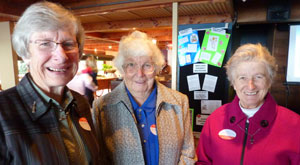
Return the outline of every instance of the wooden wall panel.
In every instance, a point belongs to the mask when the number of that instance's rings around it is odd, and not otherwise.
[[[288,54],[289,40],[289,31],[280,31],[275,29],[274,35],[273,50],[273,54],[275,57],[277,61],[278,67],[278,71],[270,92],[273,96],[279,105],[286,106],[290,109],[300,114],[300,102],[299,98],[300,90],[300,86],[289,86],[289,96],[286,86],[284,85],[286,78],[286,71]]]

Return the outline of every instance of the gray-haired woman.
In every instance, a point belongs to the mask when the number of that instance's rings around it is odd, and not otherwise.
[[[123,76],[124,80],[121,84],[110,93],[101,98],[94,103],[94,110],[96,122],[96,126],[99,126],[99,135],[101,150],[106,151],[106,157],[114,164],[194,164],[195,155],[193,137],[190,122],[189,108],[187,96],[166,87],[155,80],[155,76],[160,70],[164,62],[164,58],[159,49],[145,33],[136,31],[121,39],[119,48],[119,52],[113,62],[115,66]]]
[[[214,164],[218,165],[229,164],[258,164],[287,165],[300,165],[300,116],[294,112],[284,107],[278,105],[269,92],[273,80],[277,70],[277,66],[274,58],[265,47],[260,44],[246,44],[239,47],[226,64],[227,74],[230,81],[237,95],[231,103],[222,106],[213,112],[207,119],[201,133],[199,143],[197,150],[198,160],[197,164]]]
[[[17,23],[13,33],[12,43],[14,48],[17,53],[29,66],[29,71],[16,87],[0,92],[0,164],[96,164],[100,163],[99,147],[96,139],[95,132],[92,122],[89,105],[85,98],[79,94],[68,89],[66,85],[74,76],[77,72],[79,59],[81,55],[83,47],[84,34],[83,29],[80,23],[71,12],[59,5],[44,1],[45,2],[36,3],[27,8]]]

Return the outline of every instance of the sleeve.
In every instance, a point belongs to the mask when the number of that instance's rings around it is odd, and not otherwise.
[[[179,163],[181,165],[191,164],[191,165],[195,163],[196,159],[194,141],[193,134],[191,126],[190,117],[189,104],[187,96],[184,96],[183,103],[183,108],[185,116],[183,119],[185,130],[185,135],[182,149]]]
[[[112,164],[112,162],[109,158],[107,150],[104,139],[102,135],[101,118],[101,114],[100,114],[102,102],[103,102],[103,98],[101,96],[99,99],[94,101],[93,103],[92,114],[91,112],[92,116],[93,124],[96,131],[96,136],[99,144],[100,152],[100,156],[101,164]]]
[[[0,128],[0,134],[1,132],[0,137],[0,164],[9,164],[10,160],[9,162],[9,153],[6,145],[5,142],[2,128]]]
[[[198,165],[208,165],[212,164],[212,162],[208,155],[210,146],[210,141],[209,136],[210,138],[209,123],[209,118],[208,118],[205,123],[203,128],[202,129],[196,152],[198,159],[199,160],[195,163]]]

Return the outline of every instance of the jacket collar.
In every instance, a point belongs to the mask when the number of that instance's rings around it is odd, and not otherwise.
[[[25,110],[27,111],[29,115],[34,121],[36,120],[45,113],[46,113],[49,108],[50,108],[51,104],[46,102],[46,101],[41,98],[38,93],[34,88],[32,84],[29,79],[29,73],[27,73],[16,87],[17,90],[20,96],[22,101],[26,108]]]
[[[29,73],[27,73],[16,87],[17,90],[20,96],[22,101],[26,108],[25,110],[26,110],[29,115],[32,119],[34,121],[41,117],[43,115],[50,109],[52,104],[50,100],[50,102],[46,102],[39,94],[34,88],[32,83],[30,80]],[[84,108],[86,102],[80,98],[77,94],[72,91],[71,92],[75,99],[69,106],[73,106],[77,105],[79,107],[77,108],[73,108],[78,114],[83,115],[85,114],[81,114],[80,110],[83,105]],[[78,100],[78,102],[76,101],[75,100]]]
[[[133,113],[131,104],[128,96],[126,91],[126,87],[124,81],[123,81],[109,94],[108,94],[103,103],[103,106],[111,104],[116,104],[120,102],[123,102],[128,108]],[[169,89],[167,89],[164,85],[160,83],[156,80],[155,82],[157,86],[157,93],[156,110],[162,103],[177,104],[176,100],[170,99],[173,97],[166,97],[171,94],[170,93]]]
[[[265,100],[263,104],[259,110],[257,111],[253,117],[249,118],[249,122],[252,123],[256,124],[257,126],[266,127],[267,127],[273,123],[276,117],[277,113],[277,109],[276,107],[277,105],[275,101],[272,96],[268,93],[265,98]],[[239,123],[247,119],[246,115],[243,113],[239,105],[239,99],[236,95],[234,99],[230,104],[227,105],[226,111],[227,115],[227,119],[231,125],[234,125]]]

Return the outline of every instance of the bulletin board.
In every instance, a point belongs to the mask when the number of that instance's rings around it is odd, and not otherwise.
[[[229,38],[229,41],[226,46],[227,46],[223,56],[222,63],[217,66],[212,65],[207,62],[195,62],[197,63],[181,66],[178,65],[178,90],[188,96],[189,100],[190,109],[192,109],[191,122],[194,123],[192,127],[194,132],[201,132],[205,120],[213,110],[217,108],[221,105],[228,103],[229,82],[226,75],[226,71],[224,67],[230,56],[231,52],[231,38]],[[179,31],[189,28],[191,28],[198,31],[198,36],[201,48],[205,37],[205,32],[207,32],[207,29],[216,28],[223,28],[227,34],[232,35],[232,23],[214,23],[216,24],[179,25]],[[195,82],[195,80],[200,82],[192,85],[191,86],[190,82]]]

